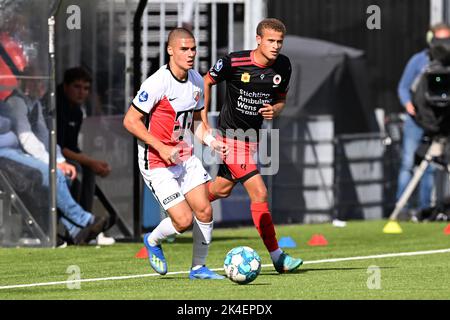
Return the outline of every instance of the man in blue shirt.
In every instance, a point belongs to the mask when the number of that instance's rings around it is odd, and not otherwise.
[[[411,57],[406,66],[398,86],[398,92],[399,98],[407,113],[403,127],[402,160],[398,180],[398,184],[396,198],[398,200],[409,183],[413,173],[415,152],[421,142],[423,134],[423,129],[415,122],[414,118],[416,114],[415,108],[411,101],[411,86],[416,79],[424,70],[430,62],[428,49],[424,49]],[[421,210],[431,206],[431,197],[434,181],[433,169],[430,165],[425,172],[420,182],[419,193],[419,198],[418,209]],[[442,22],[433,26],[431,29],[434,38],[446,38],[450,37],[450,27]]]

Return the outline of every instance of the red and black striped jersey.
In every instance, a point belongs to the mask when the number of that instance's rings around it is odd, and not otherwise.
[[[134,107],[146,116],[146,123],[148,132],[166,145],[173,146],[177,146],[181,149],[180,154],[180,159],[184,161],[188,159],[192,154],[192,150],[193,144],[191,140],[190,128],[193,122],[193,112],[203,110],[203,78],[198,72],[192,69],[188,71],[188,76],[186,81],[180,81],[173,75],[168,65],[164,65],[142,83],[139,91],[133,100],[132,105]],[[150,169],[161,167],[168,167],[157,151],[151,147],[138,140],[138,152],[139,164],[141,168]]]
[[[226,97],[219,116],[218,124],[218,128],[224,136],[228,136],[227,129],[240,132],[241,130],[249,132],[252,128],[256,133],[260,129],[263,121],[263,116],[257,111],[262,108],[264,103],[273,104],[280,100],[284,100],[287,93],[291,74],[291,65],[288,57],[281,53],[272,64],[267,66],[259,64],[253,58],[254,51],[247,50],[231,53],[219,59],[209,71],[208,75],[215,84],[226,80]],[[238,132],[237,137],[241,135]],[[236,136],[235,132],[232,137]]]

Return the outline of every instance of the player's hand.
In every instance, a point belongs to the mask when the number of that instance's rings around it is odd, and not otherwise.
[[[172,147],[164,145],[159,151],[159,153],[160,157],[164,160],[166,164],[170,165],[173,164],[180,162],[180,149],[177,147]]]
[[[272,120],[274,116],[274,108],[272,105],[268,104],[263,104],[263,108],[261,108],[257,111],[263,116],[264,119],[268,120]]]
[[[215,140],[213,142],[212,140],[210,147],[220,155],[224,157],[226,157],[229,153],[229,149],[228,145],[221,141]]]
[[[74,180],[76,178],[77,174],[75,166],[72,165],[66,162],[62,162],[57,164],[57,168],[61,170],[65,176],[67,176],[72,180]]]
[[[416,115],[416,111],[414,105],[410,102],[408,102],[405,107],[407,112],[412,116],[415,116]]]

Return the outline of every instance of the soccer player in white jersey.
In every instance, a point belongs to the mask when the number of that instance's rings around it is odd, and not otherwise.
[[[198,118],[200,126],[195,134],[213,149],[223,154],[227,154],[227,147],[204,130],[199,111],[203,108],[203,80],[200,74],[192,69],[196,53],[196,45],[194,37],[191,32],[183,28],[176,28],[169,33],[167,51],[170,57],[169,62],[143,82],[124,119],[124,127],[138,139],[138,154],[140,170],[145,182],[168,214],[152,232],[144,235],[144,243],[148,251],[150,264],[155,271],[162,275],[167,274],[167,264],[160,244],[164,239],[185,232],[193,223],[193,257],[189,279],[223,279],[224,277],[208,269],[205,264],[213,228],[212,210],[208,197],[206,184],[211,178],[199,159],[192,152],[193,147],[190,135],[193,120]]]

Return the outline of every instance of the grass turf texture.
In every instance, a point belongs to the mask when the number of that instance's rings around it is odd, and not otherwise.
[[[37,287],[6,289],[0,290],[0,299],[159,299],[163,300],[260,299],[450,299],[450,252],[437,254],[312,264],[304,264],[296,273],[279,275],[272,266],[263,268],[258,278],[249,285],[238,285],[226,279],[218,281],[189,280],[187,273],[162,276],[80,283],[80,289],[68,289],[66,284]],[[294,257],[300,257],[305,261],[406,252],[442,249],[450,248],[450,236],[443,233],[446,223],[416,224],[402,221],[403,234],[391,235],[381,233],[386,221],[349,222],[346,228],[335,228],[329,224],[277,226],[277,237],[290,236],[296,241],[298,247],[285,250]],[[66,270],[70,265],[77,265],[81,271],[81,279],[86,279],[154,273],[146,259],[138,259],[133,257],[143,245],[139,243],[120,243],[113,246],[97,248],[93,246],[52,249],[0,248],[0,286],[71,280]],[[209,268],[222,268],[225,255],[231,248],[242,245],[251,246],[261,255],[263,265],[272,263],[254,227],[228,229],[216,229],[208,260]],[[163,247],[168,263],[169,272],[187,271],[190,265],[192,252],[191,232],[187,232],[172,243],[164,243]],[[368,289],[368,266],[379,266],[381,273],[381,289]],[[330,243],[324,247],[309,247],[306,242],[316,233],[322,233]]]

